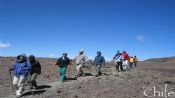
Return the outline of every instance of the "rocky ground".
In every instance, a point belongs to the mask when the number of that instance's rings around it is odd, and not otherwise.
[[[38,80],[39,89],[35,91],[26,90],[29,87],[25,87],[26,89],[23,98],[150,98],[148,97],[157,98],[175,98],[175,58],[168,58],[150,59],[139,63],[137,67],[125,72],[116,72],[112,63],[108,63],[107,65],[102,68],[103,75],[98,77],[93,76],[95,72],[94,66],[89,67],[84,69],[86,73],[87,77],[81,77],[76,80],[74,79],[75,73],[75,66],[71,64],[68,68],[67,73],[68,80],[63,83],[58,82],[57,68],[54,64],[56,59],[43,58],[39,58],[39,60],[42,65],[42,74],[38,77],[37,82]],[[10,76],[7,69],[10,66],[15,62],[15,58],[11,57],[0,57],[0,98],[16,98],[12,93],[13,93],[11,86],[11,81]]]

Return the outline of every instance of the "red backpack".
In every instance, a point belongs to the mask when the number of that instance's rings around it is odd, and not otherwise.
[[[129,55],[126,53],[121,54],[123,55],[124,60],[129,60]]]

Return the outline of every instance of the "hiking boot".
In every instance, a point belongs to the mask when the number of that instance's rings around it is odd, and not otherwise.
[[[82,77],[85,77],[87,75],[83,74]]]
[[[16,97],[18,98],[22,96],[22,95],[21,91],[20,93],[18,89],[16,92]]]
[[[95,75],[95,77],[98,77],[100,75]]]

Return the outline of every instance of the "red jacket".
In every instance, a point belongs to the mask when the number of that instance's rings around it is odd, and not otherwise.
[[[122,53],[123,59],[125,60],[129,60],[129,55],[126,53]]]

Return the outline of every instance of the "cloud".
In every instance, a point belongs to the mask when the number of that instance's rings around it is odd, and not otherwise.
[[[10,46],[10,43],[4,43],[0,41],[0,50],[2,48],[6,48]]]
[[[143,35],[137,35],[136,38],[139,42],[144,42],[145,40],[145,36]]]
[[[54,58],[54,55],[53,54],[49,54],[49,58]]]

